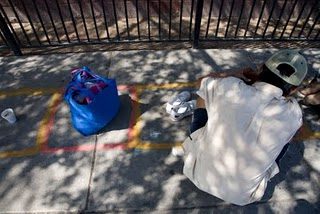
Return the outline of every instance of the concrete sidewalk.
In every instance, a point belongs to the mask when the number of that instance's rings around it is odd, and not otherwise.
[[[209,73],[248,67],[255,68],[277,50],[269,49],[245,50],[189,50],[155,51],[99,52],[75,54],[62,54],[0,58],[1,79],[0,84],[0,110],[11,106],[15,111],[19,121],[12,126],[0,119],[0,128],[0,212],[76,212],[124,212],[193,213],[203,212],[240,213],[246,212],[283,213],[319,213],[320,205],[320,120],[314,109],[304,107],[305,127],[302,132],[298,134],[281,163],[281,172],[270,181],[262,201],[242,207],[231,205],[196,188],[182,173],[183,161],[170,155],[171,147],[180,144],[186,137],[186,132],[190,118],[176,124],[170,120],[164,110],[165,103],[181,90],[188,89],[193,90],[195,80]],[[70,69],[87,65],[98,74],[115,78],[119,87],[121,106],[120,112],[113,122],[98,135],[83,137],[71,127],[68,107],[62,100],[63,88],[70,79]],[[320,49],[302,50],[309,63],[310,75],[320,70]]]

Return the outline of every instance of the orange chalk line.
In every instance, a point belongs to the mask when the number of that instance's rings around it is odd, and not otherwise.
[[[170,149],[174,146],[181,146],[183,142],[172,142],[174,143],[162,142],[156,143],[149,141],[142,141],[140,138],[142,127],[143,121],[139,117],[141,113],[140,110],[139,105],[136,112],[136,116],[137,120],[136,124],[133,128],[133,133],[134,137],[133,140],[128,143],[127,146],[128,149],[154,150]],[[139,97],[142,91],[147,90],[153,90],[170,89],[174,88],[175,89],[180,88],[195,87],[195,83],[164,83],[166,84],[162,84],[156,85],[157,84],[140,85],[136,85],[136,89],[137,93],[135,98],[137,101],[137,103],[140,103],[140,99]]]
[[[42,140],[43,134],[45,131],[43,128],[48,118],[47,112],[44,118],[40,123],[40,124],[37,135],[36,141],[36,145],[35,145],[31,147],[20,150],[12,151],[6,151],[0,152],[0,158],[18,157],[22,157],[34,155],[38,153],[39,153],[40,147],[40,143]],[[38,88],[37,89],[27,88],[19,88],[21,89],[17,89],[10,91],[8,90],[4,91],[0,91],[0,98],[5,97],[17,96],[26,95],[38,96],[39,95],[48,95],[54,93],[51,98],[49,103],[48,110],[50,110],[52,105],[55,101],[57,98],[57,91],[62,90],[57,88],[53,89],[54,88],[46,89],[42,90]]]
[[[126,87],[122,86],[120,90],[129,90],[129,93],[132,99],[131,106],[132,104],[132,112],[130,117],[129,128],[127,133],[128,139],[126,142],[119,143],[115,143],[99,144],[96,149],[99,150],[122,149],[142,149],[146,150],[155,149],[168,149],[175,145],[179,145],[182,143],[153,143],[146,141],[140,141],[140,136],[141,124],[140,126],[141,121],[137,122],[136,126],[133,126],[140,114],[139,103],[139,98],[138,94],[142,91],[141,87],[130,86]],[[80,152],[91,151],[95,148],[93,144],[84,144],[84,145],[64,147],[60,147],[54,148],[46,147],[40,151],[46,153],[72,152]]]
[[[133,148],[142,149],[147,149],[145,150],[154,149],[168,149],[175,145],[181,145],[181,143],[151,143],[147,141],[140,141],[141,126],[142,122],[138,120],[140,114],[139,103],[139,94],[144,90],[144,86],[150,89],[168,88],[177,87],[181,85],[174,83],[176,84],[163,84],[158,87],[154,87],[154,85],[140,86],[126,86],[122,85],[117,87],[119,91],[124,90],[129,90],[129,93],[132,98],[132,111],[130,120],[129,125],[129,129],[127,133],[128,138],[127,142],[119,143],[112,143],[102,144],[98,145],[97,150],[122,149],[135,149]],[[65,152],[86,151],[90,151],[94,149],[93,145],[83,144],[85,145],[67,147],[49,148],[48,146],[43,148],[42,152],[48,153]],[[182,87],[186,87],[193,86],[193,84],[183,84]],[[51,121],[55,120],[53,118]],[[49,144],[47,142],[45,145]],[[135,121],[136,125],[134,126]]]
[[[34,88],[22,87],[24,88],[12,89],[8,89],[0,90],[0,99],[14,96],[29,95],[34,96],[45,95],[49,95],[54,93],[60,90],[60,88]]]
[[[139,119],[139,117],[141,113],[139,103],[140,103],[140,99],[139,97],[141,89],[139,86],[137,86],[133,88],[133,95],[132,99],[136,101],[136,103],[133,103],[134,108],[135,110],[133,113],[134,121],[136,121],[136,125],[132,127],[132,131],[130,131],[130,139],[128,143],[127,141],[126,148],[128,149],[132,149],[136,147],[139,144],[140,140],[140,136],[141,128],[140,123],[141,119]]]
[[[14,151],[4,151],[0,152],[0,158],[7,158],[18,157],[22,157],[35,155],[40,151],[37,149],[38,148],[34,146],[32,147],[20,150]]]
[[[40,128],[39,128],[37,137],[36,144],[39,148],[42,151],[48,148],[48,144],[49,136],[52,130],[54,123],[54,118],[56,113],[58,109],[58,107],[62,100],[62,93],[56,93],[52,95],[48,108],[48,109],[41,123]]]
[[[137,88],[133,86],[132,86],[130,87],[129,88],[129,92],[131,96],[131,103],[132,109],[128,133],[127,132],[128,139],[126,143],[125,144],[125,148],[130,148],[136,144],[136,142],[138,142],[139,135],[138,134],[138,129],[136,128],[137,124],[135,126],[134,123],[136,123],[140,114],[139,102],[139,97],[138,93],[139,93]]]
[[[19,157],[23,157],[37,154],[41,150],[47,152],[47,150],[51,151],[49,150],[60,152],[61,148],[49,148],[47,145],[50,132],[54,122],[54,117],[61,99],[63,93],[63,89],[59,88],[32,88],[25,87],[17,89],[5,89],[0,91],[0,99],[15,96],[20,96],[24,95],[33,96],[48,95],[53,94],[49,102],[48,109],[40,124],[37,135],[36,140],[36,144],[33,146],[25,149],[13,151],[4,151],[0,152],[0,158]],[[91,145],[83,145],[79,146],[62,148],[61,150],[72,151],[76,150],[79,151],[86,151]],[[120,146],[117,144],[108,145],[102,145],[102,148],[115,148]],[[125,85],[119,85],[118,88],[120,90],[124,90],[129,87]]]
[[[94,148],[92,145],[85,145],[57,148],[48,148],[48,141],[50,133],[53,126],[55,113],[61,100],[62,94],[61,89],[57,88],[18,88],[20,89],[6,90],[0,90],[0,99],[3,98],[15,96],[28,95],[36,96],[53,94],[48,105],[48,110],[40,124],[40,127],[37,134],[36,145],[32,147],[16,151],[4,151],[0,152],[0,158],[17,157],[23,157],[37,154],[40,150],[46,153],[72,151],[88,151]],[[170,143],[166,142],[160,143],[156,143],[149,141],[141,141],[140,136],[142,128],[142,120],[138,118],[140,115],[139,100],[140,102],[139,96],[142,91],[147,90],[172,89],[191,87],[195,87],[196,83],[168,83],[164,84],[151,84],[143,85],[139,84],[130,86],[124,85],[119,85],[117,89],[122,90],[129,89],[132,99],[136,101],[137,103],[132,102],[133,110],[130,121],[128,133],[128,142],[119,143],[103,144],[98,145],[97,149],[117,149],[115,148],[124,149],[137,149],[148,150],[157,149],[155,150],[169,149],[175,146],[180,146],[183,142],[176,142]],[[312,132],[309,128],[308,132],[313,134],[298,139],[308,140],[309,139],[320,139],[320,132]],[[133,126],[135,121],[137,125]]]

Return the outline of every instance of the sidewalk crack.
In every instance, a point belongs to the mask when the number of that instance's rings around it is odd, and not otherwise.
[[[90,195],[92,184],[92,180],[94,168],[95,164],[96,156],[97,140],[98,142],[97,135],[95,135],[95,143],[94,147],[92,160],[90,172],[89,178],[89,182],[88,184],[86,200],[85,207],[83,211],[86,212],[84,211],[88,210],[89,203],[90,199]]]

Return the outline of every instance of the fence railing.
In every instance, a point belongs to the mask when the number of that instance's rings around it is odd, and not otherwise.
[[[319,21],[320,9],[320,1],[316,0],[0,0],[0,46],[12,49],[16,55],[21,54],[20,48],[27,48],[112,43],[159,42],[191,42],[196,48],[201,42],[220,41],[279,41],[288,42],[293,40],[298,41],[319,41],[320,25]]]

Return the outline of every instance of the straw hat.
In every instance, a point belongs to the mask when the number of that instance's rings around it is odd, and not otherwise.
[[[300,54],[295,50],[283,50],[276,53],[269,58],[265,64],[268,69],[275,74],[288,83],[292,85],[298,86],[301,84],[307,73],[308,68],[306,59]],[[294,71],[291,75],[287,76],[280,70],[284,67],[292,69]]]

